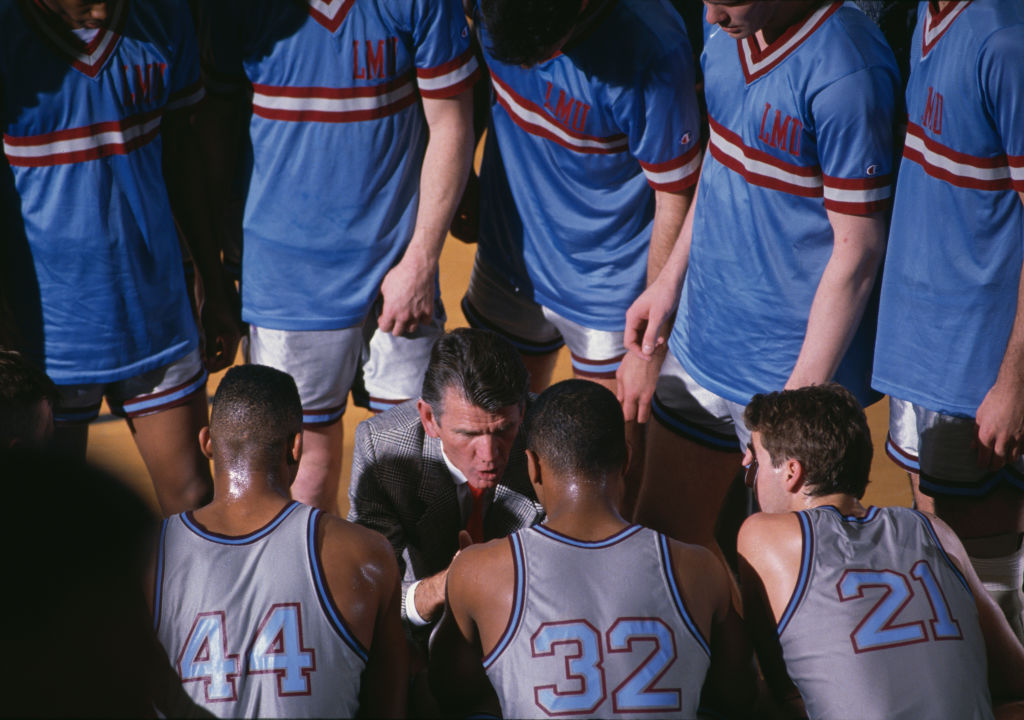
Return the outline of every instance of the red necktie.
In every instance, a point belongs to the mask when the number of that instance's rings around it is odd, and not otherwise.
[[[472,497],[472,508],[465,528],[469,533],[475,543],[483,542],[484,538],[483,523],[484,497],[485,489],[481,488],[477,488],[468,483],[467,484]]]

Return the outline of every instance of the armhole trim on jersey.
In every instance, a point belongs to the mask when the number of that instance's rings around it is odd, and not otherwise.
[[[676,608],[684,624],[708,656],[711,654],[709,645],[700,630],[696,625],[687,609],[678,585],[673,566],[667,537],[660,533],[655,533],[664,575],[672,596]]]
[[[164,556],[165,540],[168,524],[172,518],[165,518],[161,524],[161,530],[157,549],[156,568],[154,576],[153,613],[153,629],[156,633],[159,629],[161,610],[161,596],[162,580],[164,565]]]
[[[485,671],[494,663],[509,644],[517,631],[522,619],[525,591],[525,559],[522,546],[522,541],[518,533],[507,536],[512,549],[514,570],[514,596],[512,610],[505,629],[500,639],[492,651],[482,659],[482,664]]]
[[[310,567],[318,599],[325,616],[340,638],[361,658],[364,663],[368,662],[368,652],[362,645],[351,631],[336,605],[325,581],[320,555],[317,548],[316,538],[318,529],[323,516],[320,510],[312,508],[307,521],[307,543]]]
[[[967,592],[973,599],[973,594],[965,577],[949,556],[937,535],[929,518],[919,511],[911,507],[911,511],[915,513],[921,519],[926,530],[936,545],[944,561]]]
[[[803,511],[795,514],[800,522],[802,541],[802,547],[800,571],[794,591],[778,624],[777,633],[781,636],[805,595],[809,585],[809,577],[813,559],[814,550],[813,533],[809,519]]]

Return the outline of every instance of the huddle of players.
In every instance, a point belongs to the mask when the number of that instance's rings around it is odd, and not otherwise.
[[[1018,323],[1024,169],[1018,114],[1024,10],[1019,2],[921,3],[906,97],[908,130],[894,201],[871,377],[872,289],[885,246],[902,88],[892,56],[878,31],[854,8],[826,2],[705,3],[708,25],[702,58],[710,140],[702,162],[690,44],[668,6],[629,2],[543,3],[486,1],[469,7],[493,83],[490,128],[481,177],[480,247],[464,308],[471,321],[513,338],[543,385],[553,349],[569,344],[576,373],[615,388],[629,421],[653,411],[636,519],[671,536],[713,547],[712,524],[749,440],[743,412],[756,392],[839,380],[863,403],[872,400],[871,385],[893,397],[888,451],[920,482],[915,498],[949,520],[1020,630],[1022,360],[1024,320]],[[461,10],[450,2],[397,4],[310,0],[307,4],[195,3],[209,88],[222,92],[213,130],[233,127],[235,105],[251,113],[241,318],[250,324],[250,360],[282,368],[296,378],[303,410],[305,452],[294,497],[330,507],[340,463],[340,414],[360,361],[366,390],[383,404],[416,396],[427,351],[444,322],[436,291],[437,257],[472,153],[468,89],[480,74]],[[5,290],[20,341],[58,383],[58,436],[80,450],[102,395],[128,417],[166,513],[194,506],[208,489],[204,459],[190,441],[204,421],[204,371],[179,269],[175,220],[202,279],[206,368],[215,370],[232,359],[236,334],[227,312],[231,290],[211,257],[215,222],[203,195],[223,196],[196,167],[198,142],[186,117],[203,96],[193,27],[178,3],[3,2],[3,144],[11,182],[5,185]],[[663,467],[689,467],[684,479],[661,471]],[[887,630],[893,617],[876,616],[877,629]]]

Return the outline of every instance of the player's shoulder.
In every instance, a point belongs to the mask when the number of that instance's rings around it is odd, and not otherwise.
[[[321,513],[319,530],[317,539],[321,555],[325,562],[333,567],[341,567],[361,573],[368,578],[381,577],[391,572],[397,573],[397,565],[392,547],[386,538],[377,531],[326,513]]]
[[[845,2],[827,19],[818,32],[813,33],[817,51],[821,51],[828,62],[819,64],[819,70],[823,70],[837,78],[861,70],[881,66],[896,71],[895,57],[879,27],[860,9]]]
[[[465,548],[458,553],[450,565],[447,578],[449,589],[467,597],[484,599],[492,590],[496,591],[514,578],[515,564],[512,548],[508,536],[481,543],[475,543]]]
[[[747,518],[741,526],[737,540],[737,551],[752,563],[775,554],[790,553],[795,543],[802,544],[801,524],[797,513],[792,512],[778,513],[759,512]],[[799,554],[799,545],[796,550]]]

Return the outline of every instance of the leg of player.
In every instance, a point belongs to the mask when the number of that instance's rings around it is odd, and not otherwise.
[[[646,426],[634,421],[630,421],[625,424],[627,442],[631,450],[630,463],[624,481],[624,492],[620,507],[620,512],[624,518],[631,519],[634,513],[643,479],[646,451]],[[617,383],[615,378],[600,378],[588,377],[575,373],[577,378],[590,380],[604,386],[614,393],[617,391]],[[532,387],[533,377],[531,374],[531,391],[538,392]]]
[[[709,548],[725,561],[714,535],[715,523],[731,482],[742,462],[742,455],[738,452],[711,449],[674,433],[654,418],[648,426],[644,477],[638,499],[634,520],[684,542],[699,544]]]
[[[544,354],[536,354],[520,353],[530,377],[530,392],[538,394],[550,385],[558,357],[558,351]]]
[[[939,497],[934,498],[935,514],[948,523],[961,539],[974,567],[987,591],[1001,608],[1018,638],[1024,644],[1024,593],[1021,588],[1024,575],[1024,548],[1021,543],[1024,536],[1024,493],[1003,483],[986,496],[978,499]]]
[[[208,422],[205,388],[189,397],[187,403],[152,414],[133,418],[128,421],[133,437],[152,480],[161,511],[166,516],[199,507],[211,499],[212,485],[209,462],[202,453],[198,441],[198,433]]]
[[[911,486],[913,501],[913,507],[919,511],[936,514],[934,498],[923,493],[920,489],[920,477],[918,473],[908,472],[907,474]]]
[[[343,449],[344,423],[340,419],[327,426],[305,426],[303,432],[303,448],[297,476],[291,488],[293,499],[318,508],[326,512],[337,515],[337,497],[341,471]]]

